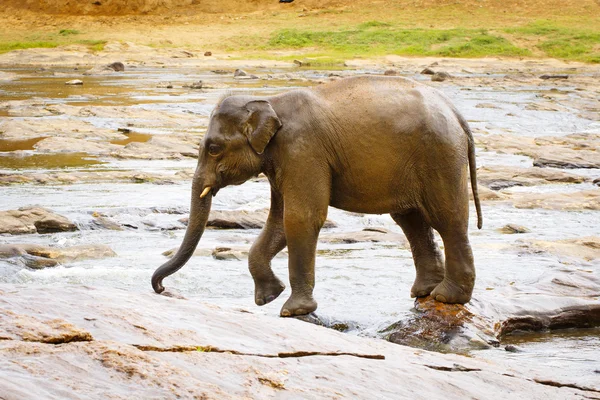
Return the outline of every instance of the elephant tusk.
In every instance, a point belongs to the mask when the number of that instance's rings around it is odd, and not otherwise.
[[[203,191],[200,195],[200,196],[198,197],[203,198],[210,192],[212,188],[210,186],[206,186],[208,187],[205,187]]]

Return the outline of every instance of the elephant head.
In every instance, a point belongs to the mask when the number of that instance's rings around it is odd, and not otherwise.
[[[155,271],[152,277],[152,285],[156,293],[161,293],[164,289],[162,283],[163,279],[179,270],[191,257],[204,231],[210,212],[212,197],[222,188],[229,185],[238,185],[261,172],[263,161],[263,153],[274,135],[282,125],[269,101],[245,96],[230,96],[220,101],[211,115],[207,132],[199,149],[198,164],[193,179],[189,223],[181,246],[174,256]]]

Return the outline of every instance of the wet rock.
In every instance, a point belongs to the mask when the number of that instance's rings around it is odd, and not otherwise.
[[[591,236],[586,237],[554,241],[534,240],[523,242],[519,245],[520,251],[524,251],[530,253],[535,253],[546,252],[566,259],[570,259],[590,261],[600,260],[600,237]]]
[[[449,352],[464,352],[469,350],[490,348],[496,340],[494,334],[492,322],[470,311],[468,306],[440,303],[429,297],[415,299],[415,313],[407,319],[397,322],[380,332],[390,342],[434,351]]]
[[[350,244],[364,242],[394,242],[399,244],[400,246],[405,247],[408,245],[406,238],[403,234],[391,232],[383,228],[371,229],[373,228],[366,228],[365,230],[356,232],[346,232],[321,234],[319,238],[320,242],[331,243]]]
[[[84,72],[83,75],[101,75],[110,74],[116,72],[121,72],[125,70],[125,65],[121,62],[114,62],[109,64],[96,66]]]
[[[42,207],[23,207],[17,210],[0,211],[0,233],[16,234],[47,233],[73,231],[77,230],[76,225],[64,217]]]
[[[528,315],[511,317],[502,322],[499,327],[498,336],[501,337],[518,332],[527,331],[537,332],[541,331],[574,328],[587,328],[600,326],[600,304],[590,304],[588,305],[579,305],[567,307],[547,313],[542,312]]]
[[[384,76],[395,76],[399,75],[398,71],[394,69],[389,69],[384,71]]]
[[[51,137],[42,140],[35,144],[34,148],[40,152],[45,153],[78,153],[101,154],[108,154],[123,147],[109,143],[81,139],[60,137]]]
[[[249,75],[247,73],[247,72],[241,69],[236,69],[234,72],[234,77],[240,77]]]
[[[157,88],[165,88],[172,89],[174,87],[172,83],[170,82],[160,82],[157,84]]]
[[[512,199],[513,206],[517,208],[530,209],[539,208],[553,210],[575,211],[580,210],[600,210],[600,192],[597,190],[586,190],[582,191],[569,193],[523,193]]]
[[[83,81],[82,80],[74,79],[75,80],[70,80],[66,82],[65,81],[65,85],[83,85]]]
[[[100,229],[104,229],[118,231],[122,231],[123,229],[119,224],[97,213],[92,214],[94,218],[92,222],[94,227]]]
[[[261,209],[252,211],[244,210],[212,210],[206,225],[209,227],[221,229],[261,229],[264,225],[267,219],[269,211],[268,209]],[[327,219],[324,225],[324,229],[336,227],[335,223]],[[187,218],[179,221],[187,225]]]
[[[503,166],[478,167],[477,176],[479,185],[483,185],[493,190],[500,190],[515,186],[534,186],[552,183],[582,183],[586,181],[585,177],[561,171],[539,168],[527,168]]]
[[[595,186],[600,186],[600,178],[596,178],[595,180],[594,178],[593,184],[597,185]]]
[[[203,88],[203,81],[200,80],[189,84],[184,84],[183,87],[186,88],[198,90]]]
[[[121,62],[114,62],[105,66],[106,69],[109,69],[114,71],[119,72],[125,71],[125,67],[123,63]]]
[[[6,258],[22,257],[25,264],[32,268],[38,269],[55,266],[61,263],[79,261],[87,259],[102,259],[116,256],[116,254],[110,247],[101,244],[87,245],[79,245],[68,247],[54,247],[31,244],[15,244],[13,245],[0,245],[0,258],[8,259]]]
[[[431,68],[427,67],[421,71],[420,74],[429,75],[433,75],[436,73]]]
[[[218,247],[213,250],[211,255],[218,260],[226,260],[224,261],[231,260],[240,261],[247,258],[249,253],[248,249],[233,248],[227,247]]]
[[[436,82],[442,82],[452,77],[449,73],[441,71],[442,72],[437,72],[432,75],[431,77],[431,81]]]
[[[60,263],[56,260],[43,257],[35,256],[27,254],[21,256],[20,259],[26,266],[32,269],[39,269],[50,268],[58,266]]]
[[[69,343],[83,341],[89,342],[93,340],[92,335],[88,332],[73,325],[62,319],[54,319],[40,318],[36,316],[18,314],[11,311],[0,308],[0,318],[3,322],[0,326],[0,337],[3,340],[16,340],[28,342],[35,342],[53,344]]]
[[[220,75],[226,75],[231,73],[231,71],[229,71],[221,69],[217,69],[215,70],[211,70],[212,73]]]
[[[568,79],[569,77],[569,75],[563,74],[556,75],[544,74],[545,75],[541,75],[539,78],[544,80],[555,79]]]
[[[504,351],[515,353],[519,353],[523,351],[516,346],[512,345],[506,345],[504,349],[506,350]]]
[[[499,109],[502,108],[497,105],[492,103],[480,103],[475,106],[476,108],[493,109]]]
[[[530,233],[531,231],[527,228],[523,226],[515,224],[508,224],[503,227],[497,230],[501,233],[506,234],[515,234]]]
[[[0,366],[6,379],[0,380],[0,393],[9,398],[29,399],[44,398],[118,398],[134,392],[142,398],[190,397],[223,399],[276,397],[305,398],[419,398],[424,393],[443,393],[447,400],[481,397],[481,393],[502,393],[511,398],[570,398],[594,392],[580,390],[575,381],[559,387],[535,383],[559,378],[556,369],[539,368],[535,373],[516,363],[509,368],[494,363],[450,354],[442,355],[395,345],[378,340],[347,335],[298,321],[221,308],[196,301],[121,290],[75,286],[39,288],[0,285],[3,300],[0,304],[0,318],[9,322],[0,325]]]
[[[527,137],[507,135],[478,135],[475,142],[486,150],[519,155],[525,155],[533,158],[535,166],[540,167],[577,168],[600,168],[600,134],[573,134],[560,137]]]
[[[510,197],[506,194],[497,192],[484,186],[478,185],[478,196],[481,201],[499,201],[508,199]],[[469,198],[473,201],[473,196],[470,190],[469,193]]]

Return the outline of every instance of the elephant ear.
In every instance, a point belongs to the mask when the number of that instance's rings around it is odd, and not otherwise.
[[[255,100],[247,103],[246,108],[250,113],[245,131],[251,146],[257,154],[262,154],[271,139],[277,131],[282,125],[280,120],[268,101],[262,100]]]

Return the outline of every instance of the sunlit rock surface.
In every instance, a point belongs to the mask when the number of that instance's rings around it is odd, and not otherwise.
[[[45,288],[0,285],[0,370],[4,379],[0,380],[0,392],[5,399],[40,399],[120,398],[135,395],[140,397],[225,399],[232,398],[369,398],[452,399],[501,397],[537,399],[560,398],[598,398],[600,388],[586,387],[555,379],[553,372],[542,367],[537,372],[455,355],[445,355],[392,344],[384,341],[351,336],[296,320],[261,316],[242,309],[226,309],[195,301],[169,298],[152,294],[134,294],[121,290],[80,287]]]

